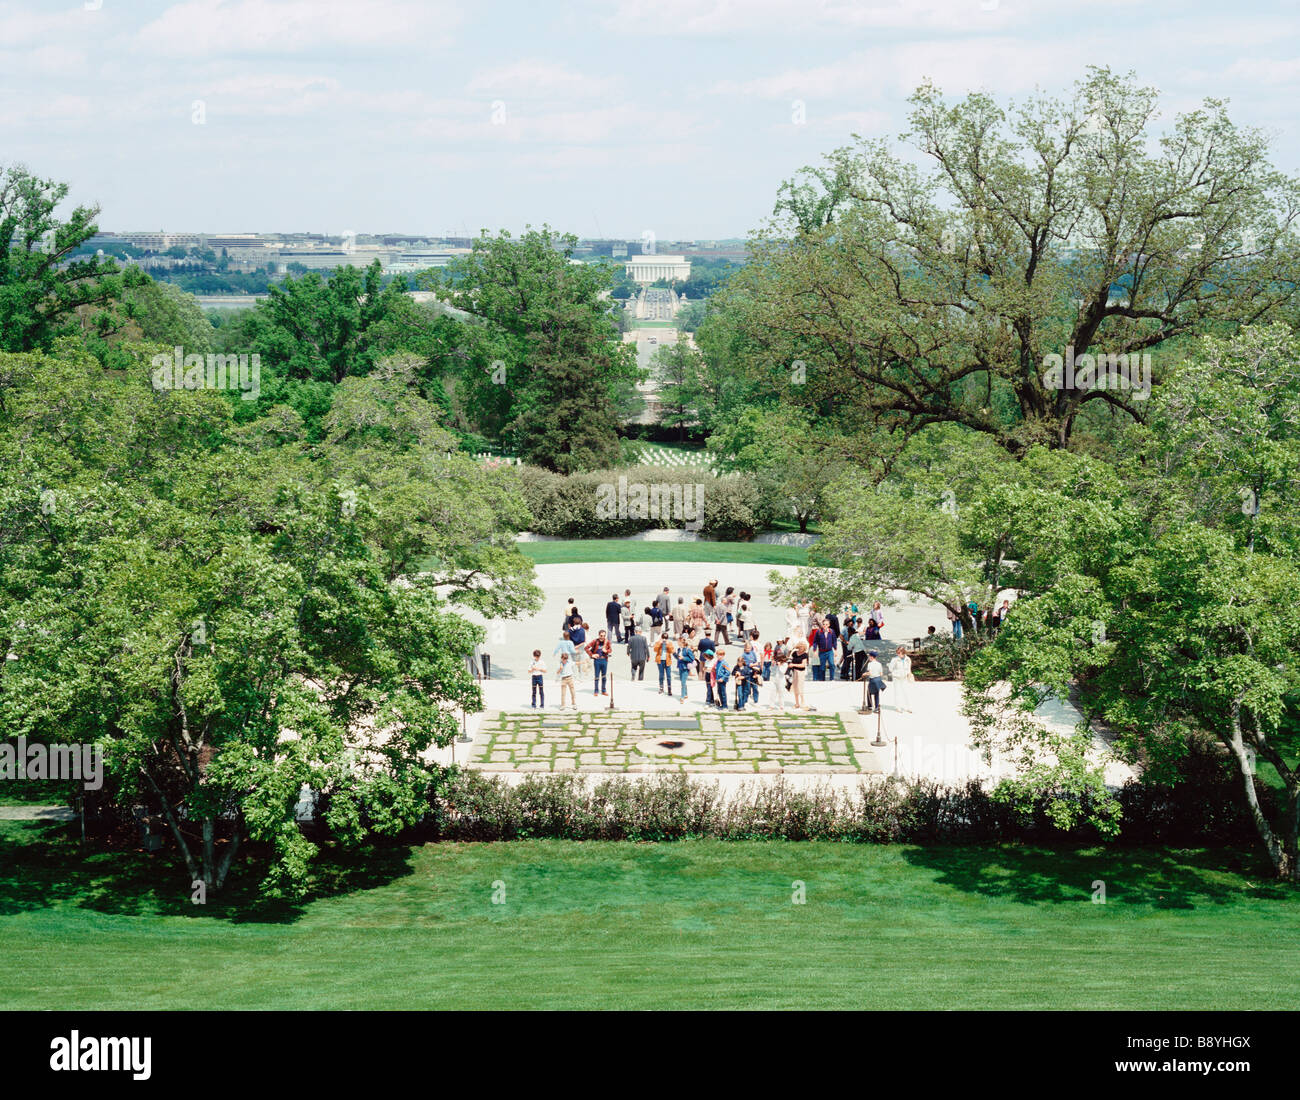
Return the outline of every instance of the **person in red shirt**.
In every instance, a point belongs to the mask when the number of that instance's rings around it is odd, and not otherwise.
[[[594,686],[593,695],[608,695],[607,678],[608,660],[612,653],[612,645],[608,637],[607,632],[602,630],[597,637],[584,648],[593,661],[594,669]]]

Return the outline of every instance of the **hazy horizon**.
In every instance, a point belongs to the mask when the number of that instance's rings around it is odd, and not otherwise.
[[[794,0],[578,2],[551,10],[510,3],[464,4],[449,0],[139,0],[86,0],[73,4],[0,0],[2,160],[71,184],[70,202],[101,204],[100,227],[120,231],[379,233],[468,236],[544,223],[579,237],[637,240],[649,229],[661,240],[742,238],[770,215],[779,183],[858,134],[894,139],[904,129],[908,94],[928,76],[952,97],[982,88],[1005,100],[1041,89],[1064,97],[1089,64],[1104,64],[1162,89],[1162,130],[1174,113],[1197,106],[1208,91],[1230,100],[1233,121],[1273,133],[1276,167],[1297,175],[1300,141],[1287,119],[1300,86],[1295,20],[1280,3],[1209,4],[928,0],[858,5]]]

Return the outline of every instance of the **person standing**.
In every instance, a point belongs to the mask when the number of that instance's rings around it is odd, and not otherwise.
[[[705,632],[699,636],[696,647],[700,655],[700,661],[701,677],[706,679],[704,666],[705,662],[713,658],[716,648],[716,642]]]
[[[677,603],[674,607],[672,612],[673,634],[679,641],[682,637],[686,628],[688,612],[683,597],[678,597]]]
[[[650,652],[646,637],[632,625],[628,639],[628,650],[631,666],[631,673],[630,678],[643,682],[646,665],[649,658]]]
[[[531,678],[531,706],[535,708],[540,704],[544,710],[544,676],[547,669],[540,650],[533,650],[533,660],[528,670]]]
[[[679,704],[684,702],[687,696],[687,682],[690,674],[696,663],[696,656],[687,639],[678,648],[676,654],[677,667],[680,683]]]
[[[659,608],[665,621],[669,618],[672,608],[672,604],[669,587],[664,585],[663,591],[655,598],[655,603]]]
[[[804,679],[809,663],[809,656],[807,642],[801,637],[795,644],[789,656],[788,664],[792,675],[791,688],[796,709],[806,709],[804,698]]]
[[[704,603],[708,605],[716,605],[717,594],[716,593],[716,587],[718,582],[716,580],[708,582],[704,588],[702,594]]]
[[[714,669],[717,661],[714,651],[710,650],[703,659],[703,676],[706,688],[705,706],[716,706]]]
[[[587,622],[582,621],[569,630],[569,637],[574,646],[575,652],[573,656],[576,666],[576,676],[585,676],[589,671],[590,659],[587,653],[586,648],[590,627]]]
[[[724,644],[730,644],[730,632],[734,623],[737,603],[734,593],[734,587],[729,586],[726,591],[718,606],[718,619],[719,627],[724,634]]]
[[[870,621],[875,624],[878,631],[880,631],[882,636],[885,622],[883,608],[880,601],[875,601],[869,616]]]
[[[819,665],[817,680],[834,681],[835,677],[835,651],[837,644],[837,634],[831,630],[828,621],[824,620],[815,635],[815,641]]]
[[[675,651],[674,643],[664,634],[654,643],[654,654],[658,672],[658,693],[663,694],[666,688],[668,696],[672,698],[672,661]]]
[[[587,644],[586,651],[593,660],[593,695],[608,695],[607,680],[608,660],[612,653],[612,644],[609,639],[606,631],[601,631],[595,640]]]
[[[869,658],[866,672],[868,680],[868,693],[867,710],[879,712],[880,708],[881,693],[884,689],[884,668],[879,660],[877,651],[873,650],[868,653]]]
[[[564,630],[560,640],[553,651],[553,656],[558,657],[567,654],[571,661],[576,661],[576,650],[571,638],[570,631]]]
[[[759,668],[756,662],[746,660],[742,657],[737,665],[735,674],[736,686],[736,710],[743,710],[747,702],[752,701],[757,707],[758,699]]]
[[[895,700],[896,709],[912,713],[911,699],[912,663],[905,648],[901,645],[896,648],[896,654],[889,664],[891,681],[897,692]]]
[[[725,649],[719,647],[713,666],[713,677],[716,688],[717,707],[722,710],[727,709],[727,685],[731,675],[731,670],[725,659]]]
[[[951,624],[953,638],[958,640],[962,639],[963,631],[960,615],[950,608],[946,608],[946,613],[947,617]]]
[[[649,622],[649,640],[652,646],[657,639],[666,629],[664,615],[657,601],[644,609]]]
[[[850,661],[851,678],[856,682],[862,680],[867,660],[867,647],[862,632],[856,630],[848,640],[848,649]]]
[[[557,669],[557,676],[560,682],[560,708],[564,708],[566,693],[572,709],[576,710],[575,675],[575,663],[566,651],[560,655],[560,663]]]
[[[622,615],[622,604],[615,592],[606,606],[607,635],[621,642],[620,627]]]
[[[787,685],[786,681],[789,664],[788,638],[779,640],[772,648],[771,657],[771,673],[770,682],[772,690],[772,706],[779,711],[784,712],[786,706],[787,692]]]
[[[629,593],[625,598],[623,602],[624,634],[623,639],[624,645],[630,640],[631,632],[637,625],[637,615],[634,604]]]

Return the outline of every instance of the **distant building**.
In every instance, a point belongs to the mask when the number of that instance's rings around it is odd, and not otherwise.
[[[467,254],[470,250],[466,249],[412,249],[401,252],[385,269],[384,275],[409,274],[431,269],[445,267],[455,256]]]
[[[210,235],[205,238],[207,247],[215,251],[234,248],[247,249],[260,249],[265,247],[264,239],[260,235],[251,233]]]
[[[627,276],[638,284],[646,285],[662,279],[684,281],[690,278],[691,265],[683,255],[668,255],[645,254],[630,257],[626,260],[625,269]]]
[[[206,239],[203,234],[191,233],[167,233],[163,231],[155,232],[130,232],[120,233],[115,235],[137,250],[143,252],[148,251],[163,252],[173,247],[198,248],[203,247]]]

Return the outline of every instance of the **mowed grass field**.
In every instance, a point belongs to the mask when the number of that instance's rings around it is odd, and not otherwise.
[[[0,976],[0,1005],[8,1009],[512,1009],[981,1009],[1283,1009],[1300,1002],[1300,925],[1297,893],[1256,878],[1258,864],[1226,853],[893,847],[777,842],[580,843],[551,841],[430,845],[373,852],[319,900],[273,912],[235,903],[191,906],[184,871],[139,853],[82,855],[66,826],[0,823],[0,937],[6,961]],[[1095,879],[1106,882],[1106,904],[1092,903]],[[794,904],[795,882],[803,882],[805,904]]]
[[[807,564],[807,549],[800,547],[742,542],[664,542],[626,539],[593,539],[587,540],[526,541],[516,543],[517,547],[537,564],[555,564],[601,562],[693,562],[703,560],[719,563],[747,563],[802,566]]]

